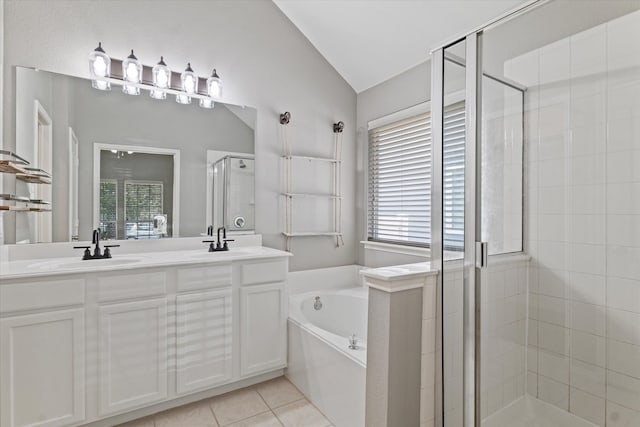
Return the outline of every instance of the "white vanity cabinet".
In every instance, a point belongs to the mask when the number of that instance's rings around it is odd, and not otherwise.
[[[240,290],[240,376],[249,376],[272,369],[285,367],[286,363],[286,320],[287,312],[285,283],[287,267],[286,261],[280,260],[272,260],[264,262],[247,263],[240,266],[241,285]]]
[[[84,280],[64,280],[40,281],[0,285],[0,367],[0,425],[10,427],[33,425],[52,427],[76,424],[85,421],[85,310],[81,305],[84,301]]]
[[[188,291],[179,293],[176,298],[176,390],[179,395],[212,387],[228,382],[232,379],[232,312],[232,273],[231,264],[212,267],[178,269],[178,291]]]
[[[286,366],[286,324],[285,283],[287,268],[286,254],[274,250],[279,256],[213,262],[185,263],[97,271],[87,270],[49,277],[0,279],[0,427],[45,426],[73,426],[97,422],[101,426],[111,423],[110,417],[137,410],[153,405],[163,409],[170,407],[173,399],[182,398],[180,403],[210,395],[235,388],[233,383],[249,385],[252,377],[273,372]]]
[[[167,379],[168,371],[167,353],[168,351],[167,302],[166,298],[167,274],[163,271],[105,275],[97,278],[97,326],[99,415],[104,416],[166,399],[168,395]]]

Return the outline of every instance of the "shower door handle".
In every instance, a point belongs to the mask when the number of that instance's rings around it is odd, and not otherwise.
[[[486,268],[488,265],[488,242],[475,242],[476,248],[476,261],[475,263],[477,268]]]

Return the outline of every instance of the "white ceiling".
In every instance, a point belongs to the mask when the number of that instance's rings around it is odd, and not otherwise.
[[[525,0],[272,0],[353,88],[358,93],[409,69],[428,59],[430,50],[450,38],[465,34],[495,17],[525,2]]]

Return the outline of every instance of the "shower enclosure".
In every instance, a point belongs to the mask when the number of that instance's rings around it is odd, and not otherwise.
[[[254,161],[253,157],[247,157],[228,155],[213,163],[213,204],[212,208],[214,229],[225,227],[227,231],[242,233],[253,233],[255,228],[254,175],[255,177]]]
[[[557,0],[534,2],[432,52],[433,181],[432,186],[432,263],[442,271],[438,291],[439,322],[436,400],[437,426],[640,426],[640,1],[600,1],[582,2]]]

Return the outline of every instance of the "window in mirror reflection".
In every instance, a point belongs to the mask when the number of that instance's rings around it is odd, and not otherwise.
[[[153,239],[163,237],[162,231],[157,223],[164,223],[159,217],[164,217],[163,196],[163,186],[162,182],[125,182],[125,197],[126,239]]]
[[[104,239],[132,240],[147,239],[158,239],[172,236],[173,206],[174,156],[170,155],[135,152],[128,150],[100,150],[100,228]]]
[[[101,234],[104,239],[116,239],[117,237],[116,231],[117,225],[117,180],[111,180],[103,179],[100,183],[100,224]]]

